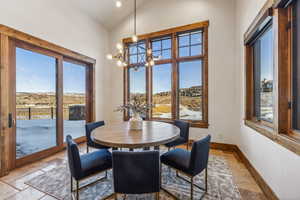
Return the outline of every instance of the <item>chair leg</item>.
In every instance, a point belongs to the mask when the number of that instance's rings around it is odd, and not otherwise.
[[[89,148],[87,144],[87,153],[89,153]]]
[[[193,200],[193,184],[194,186],[193,181],[193,177],[191,177],[191,200]]]
[[[73,179],[71,175],[70,184],[71,188],[70,186],[71,191],[71,195],[73,191]]]
[[[158,192],[156,192],[155,197],[156,200],[159,200],[160,198],[160,193]]]
[[[79,200],[79,181],[76,180],[76,200]]]
[[[208,171],[206,167],[205,172],[205,194],[207,192],[208,188],[208,183],[207,185],[208,179],[208,173],[207,175]]]
[[[107,170],[105,172],[105,179],[107,179],[108,175]]]
[[[129,148],[129,151],[134,151],[134,149],[133,148]]]
[[[186,148],[188,151],[189,149],[189,143],[187,141]]]

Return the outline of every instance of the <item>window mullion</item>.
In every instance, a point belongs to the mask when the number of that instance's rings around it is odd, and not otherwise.
[[[178,112],[179,114],[178,108],[179,110],[178,101],[178,87],[179,83],[178,76],[178,64],[176,60],[177,54],[177,49],[178,51],[177,44],[177,36],[175,32],[173,35],[172,33],[172,118],[174,119],[178,119]]]
[[[151,105],[152,103],[152,77],[151,66],[147,67],[146,68],[146,98],[146,102]],[[149,39],[146,39],[146,49],[151,48],[151,43]],[[147,114],[146,118],[150,119],[152,115],[151,112],[152,114],[152,109],[151,108]],[[145,53],[146,62],[148,61],[149,57],[147,53],[147,49]]]

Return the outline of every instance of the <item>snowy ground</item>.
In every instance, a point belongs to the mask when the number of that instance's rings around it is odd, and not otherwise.
[[[16,143],[17,143],[16,150],[17,158],[23,157],[23,156],[27,155],[56,146],[56,120],[46,119],[37,119],[35,120],[17,120],[17,124]],[[77,138],[85,135],[85,120],[76,121],[64,120],[64,140],[66,135],[70,134],[73,138]]]
[[[201,120],[202,118],[202,113],[201,111],[197,111],[189,110],[188,107],[181,105],[180,106],[180,119],[193,120]],[[155,113],[155,116],[153,117],[166,118],[172,118],[172,114],[170,113]],[[171,107],[171,104],[156,104],[156,106],[163,105],[165,106],[166,105]]]
[[[195,120],[201,120],[202,118],[202,113],[201,111],[197,111],[189,110],[187,107],[180,105],[180,119]]]

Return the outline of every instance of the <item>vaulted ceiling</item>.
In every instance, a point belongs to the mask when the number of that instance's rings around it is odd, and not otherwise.
[[[96,20],[107,28],[110,29],[116,25],[133,12],[134,4],[134,0],[122,0],[122,4],[123,4],[121,8],[117,8],[115,5],[115,0],[72,0],[72,2],[80,10]],[[137,0],[137,6],[141,5],[147,1],[149,2],[151,0]]]

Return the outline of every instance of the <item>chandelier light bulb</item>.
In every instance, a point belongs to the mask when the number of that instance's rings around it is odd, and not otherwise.
[[[138,41],[138,37],[135,35],[132,36],[132,41],[135,42],[137,42]]]
[[[150,63],[151,66],[154,66],[155,64],[154,60],[151,60]]]
[[[123,66],[126,67],[129,65],[125,62],[123,62]]]
[[[117,43],[116,47],[118,50],[122,50],[123,49],[123,45],[121,43]]]
[[[148,55],[151,55],[152,54],[152,50],[153,49],[149,48],[147,50]]]
[[[149,65],[148,61],[147,63],[146,61],[145,66],[148,67]]]
[[[117,66],[121,67],[123,64],[124,63],[120,60],[117,61]]]
[[[119,0],[117,0],[116,3],[116,7],[120,8],[122,6],[122,2]]]
[[[106,57],[108,60],[112,60],[113,58],[112,54],[107,54]]]

